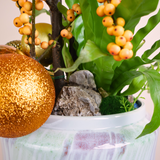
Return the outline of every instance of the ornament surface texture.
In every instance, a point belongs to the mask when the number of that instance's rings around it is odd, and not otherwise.
[[[0,137],[6,137],[11,138],[20,137],[29,134],[34,131],[38,129],[47,120],[51,113],[54,106],[55,100],[55,90],[53,82],[50,76],[44,67],[39,63],[33,59],[29,57],[16,54],[2,54],[0,57]]]

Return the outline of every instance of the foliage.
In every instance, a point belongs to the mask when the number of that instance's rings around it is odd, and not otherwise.
[[[110,56],[106,48],[107,44],[114,41],[114,37],[107,34],[106,29],[102,24],[102,18],[97,16],[96,11],[97,8],[100,4],[95,0],[64,0],[70,9],[74,3],[79,3],[83,14],[78,17],[73,23],[71,23],[73,36],[74,34],[75,41],[74,45],[77,52],[78,58],[73,65],[66,68],[61,68],[62,71],[68,72],[72,72],[77,69],[81,65],[81,69],[86,69],[90,71],[94,74],[96,82],[98,88],[102,88],[109,94],[114,97],[119,95],[124,96],[134,94],[140,90],[144,91],[144,85],[148,85],[150,89],[150,93],[154,104],[154,113],[151,122],[147,124],[145,128],[140,136],[147,134],[152,132],[159,127],[160,123],[160,115],[158,114],[160,111],[160,87],[159,83],[160,79],[160,75],[158,71],[151,68],[142,67],[143,65],[150,64],[154,64],[155,62],[160,60],[160,54],[155,55],[152,59],[148,58],[160,47],[160,40],[156,41],[151,48],[147,50],[143,53],[141,57],[136,55],[139,48],[142,47],[142,43],[145,36],[151,32],[156,26],[160,21],[160,11],[156,14],[150,17],[146,25],[135,33],[134,37],[132,41],[134,48],[133,47],[134,56],[133,58],[119,62],[115,61],[112,56]],[[122,0],[121,4],[117,7],[113,18],[122,17],[125,19],[126,23],[125,28],[133,31],[134,32],[137,25],[142,17],[151,13],[156,9],[159,1],[157,0],[152,1],[148,0],[134,0],[130,1],[126,0]],[[121,91],[127,85],[129,85],[128,89],[124,92]],[[63,14],[63,10],[61,6],[61,11]],[[69,55],[69,52],[66,53]]]
[[[100,111],[102,115],[106,115],[118,113],[122,113],[126,111],[131,105],[131,104],[126,97],[120,96],[115,96],[109,95],[111,96],[108,96],[102,99],[102,102],[100,106]]]

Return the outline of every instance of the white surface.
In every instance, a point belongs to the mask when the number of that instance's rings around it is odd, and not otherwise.
[[[17,40],[21,39],[21,35],[19,35],[18,30],[13,24],[13,19],[18,16],[19,16],[19,12],[13,1],[9,0],[6,0],[2,2],[0,6],[0,14],[1,12],[0,19],[0,44],[4,44],[12,40]],[[145,38],[146,42],[143,47],[139,50],[139,55],[141,55],[142,54],[144,49],[146,49],[150,48],[153,44],[155,40],[160,39],[160,33],[159,35],[160,27],[160,23],[151,33],[150,35],[149,35]],[[145,92],[141,95],[146,98],[145,99],[144,101],[148,112],[151,114],[153,113],[153,104],[151,99],[148,93],[146,92]],[[50,22],[50,17],[45,14],[43,14],[43,15],[37,18],[36,21],[37,22]],[[158,143],[157,147],[156,156],[155,160],[159,160],[160,154],[160,153],[158,150],[158,149],[160,146],[160,135],[159,137]],[[143,18],[142,18],[141,22],[139,26],[140,27],[144,25],[147,21],[148,16],[147,16]],[[46,5],[45,7],[47,7]],[[1,156],[1,152],[0,155]],[[0,159],[1,160],[1,158]]]

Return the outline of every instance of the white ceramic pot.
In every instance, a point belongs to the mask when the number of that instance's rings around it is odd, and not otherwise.
[[[157,140],[158,132],[157,130],[154,132],[138,139],[135,139],[142,131],[144,127],[149,121],[148,117],[146,113],[144,104],[139,108],[130,112],[105,116],[89,117],[73,117],[55,116],[51,115],[45,124],[40,128],[31,134],[23,137],[10,139],[6,138],[1,138],[1,142],[3,156],[3,160],[154,160],[155,150]]]

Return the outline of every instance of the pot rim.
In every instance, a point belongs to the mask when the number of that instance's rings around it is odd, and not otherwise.
[[[96,116],[80,117],[68,116],[50,115],[50,116],[47,121],[43,124],[42,128],[54,129],[63,130],[99,130],[111,128],[117,128],[135,123],[145,118],[146,112],[146,110],[144,102],[140,101],[143,104],[138,108],[129,112],[115,114],[109,115]]]

